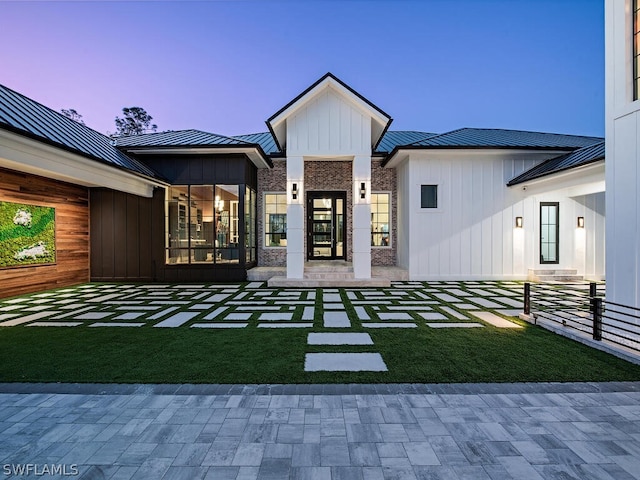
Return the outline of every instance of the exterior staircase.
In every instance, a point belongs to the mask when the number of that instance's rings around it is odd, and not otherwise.
[[[577,275],[577,269],[528,269],[528,280],[536,282],[584,282],[584,277],[580,275]]]
[[[279,266],[277,270],[272,270],[275,275],[269,276],[267,270],[253,272],[254,268],[248,271],[248,280],[266,280],[269,287],[311,288],[326,287],[389,287],[392,280],[408,280],[408,274],[406,270],[396,267],[373,267],[371,279],[360,279],[355,277],[352,264],[342,261],[314,261],[305,263],[303,279],[292,279],[286,277],[286,270]]]

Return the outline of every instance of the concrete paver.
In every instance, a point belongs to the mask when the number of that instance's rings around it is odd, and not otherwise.
[[[536,479],[563,478],[632,480],[640,478],[640,382],[623,383],[394,385],[132,385],[0,384],[0,455],[3,466],[16,471],[29,465],[70,470],[77,467],[79,478],[156,478],[160,479],[229,478],[316,478],[325,479],[358,478]]]

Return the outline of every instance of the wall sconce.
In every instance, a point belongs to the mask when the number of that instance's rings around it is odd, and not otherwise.
[[[366,187],[364,182],[361,182],[360,189],[360,197],[361,199],[365,199],[366,195]]]
[[[577,218],[577,228],[584,228],[585,226],[584,221],[584,217],[580,216],[578,217]]]
[[[519,216],[518,215],[515,219],[515,227],[518,228],[523,228],[523,217]]]
[[[298,183],[293,183],[292,186],[292,198],[293,200],[297,200],[298,191],[297,184]]]

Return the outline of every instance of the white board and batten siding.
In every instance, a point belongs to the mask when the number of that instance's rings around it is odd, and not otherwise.
[[[632,36],[633,14],[630,0],[605,0],[605,102],[606,160],[607,164],[606,175],[607,188],[606,193],[607,224],[606,231],[607,240],[606,255],[607,299],[614,302],[640,308],[640,211],[638,207],[640,200],[640,100],[633,100],[633,81]]]
[[[497,151],[489,152],[468,151],[470,152],[411,152],[408,159],[398,166],[398,264],[409,270],[411,280],[526,279],[529,268],[543,268],[539,261],[539,202],[560,202],[560,263],[549,268],[573,268],[583,275],[602,276],[602,266],[593,258],[598,247],[602,250],[602,231],[604,219],[598,220],[597,206],[602,208],[601,202],[589,195],[574,199],[561,189],[547,191],[541,189],[533,195],[522,188],[505,186],[510,179],[543,160],[549,154],[532,153],[511,154]],[[421,185],[438,185],[438,209],[421,209]],[[600,228],[600,232],[586,233],[588,229],[576,229],[577,215],[584,216],[590,227]],[[523,217],[523,228],[515,228],[515,219],[519,216]]]
[[[324,156],[328,158],[335,157],[371,154],[371,117],[348,101],[332,89],[327,88],[302,106],[287,118],[287,155],[296,155],[320,157]]]

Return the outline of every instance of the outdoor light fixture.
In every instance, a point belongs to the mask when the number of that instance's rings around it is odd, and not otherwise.
[[[297,183],[293,183],[292,186],[292,199],[295,200],[297,199],[298,192]]]
[[[522,228],[523,226],[523,217],[519,216],[517,216],[515,220],[515,224],[516,228]]]
[[[360,189],[360,195],[361,199],[365,199],[366,195],[366,187],[364,182],[361,182]]]
[[[578,217],[577,218],[577,228],[584,228],[585,226],[584,221],[584,217],[580,216]]]

